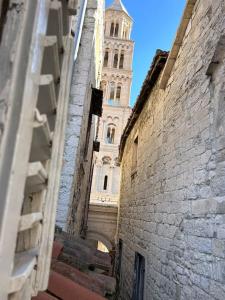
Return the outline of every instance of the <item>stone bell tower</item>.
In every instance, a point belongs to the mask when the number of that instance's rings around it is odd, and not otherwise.
[[[133,21],[126,9],[120,0],[114,0],[113,4],[106,9],[105,16],[105,31],[104,54],[102,78],[101,85],[104,95],[103,115],[100,121],[99,132],[98,136],[101,143],[100,153],[96,154],[91,197],[91,203],[111,203],[117,205],[119,197],[120,185],[120,168],[118,162],[118,148],[123,131],[131,112],[131,108],[129,107],[132,78],[132,64],[133,58],[134,42],[130,39]]]

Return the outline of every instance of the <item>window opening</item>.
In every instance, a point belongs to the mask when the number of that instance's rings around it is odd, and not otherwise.
[[[115,127],[108,126],[107,133],[107,141],[109,144],[113,144],[115,139]]]
[[[110,100],[114,100],[115,94],[115,84],[113,83],[111,83],[110,96]]]
[[[118,37],[119,29],[119,24],[117,22],[115,29],[115,37]]]
[[[145,258],[140,254],[136,252],[135,255],[134,275],[134,280],[133,291],[132,300],[144,300],[144,290],[145,272]]]
[[[108,65],[109,56],[109,52],[107,51],[105,52],[104,61],[104,67],[107,67]]]
[[[118,67],[118,54],[117,52],[114,56],[114,62],[113,67],[116,68]]]
[[[120,69],[123,69],[124,65],[124,53],[122,53],[120,57],[120,61],[119,66]]]
[[[114,23],[112,23],[111,26],[110,32],[110,36],[113,36],[114,34]]]
[[[111,141],[113,143],[114,143],[115,135],[115,128],[112,128]]]
[[[135,140],[134,141],[133,146],[133,150],[132,165],[132,173],[136,172],[137,171],[137,167],[138,151],[138,138],[137,136]]]
[[[108,182],[108,178],[107,174],[104,178],[104,184],[103,189],[106,190],[107,190]]]
[[[116,100],[119,101],[121,96],[121,86],[118,86],[117,89],[116,96]]]

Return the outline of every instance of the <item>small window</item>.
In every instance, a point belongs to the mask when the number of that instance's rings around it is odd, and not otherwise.
[[[115,128],[112,128],[111,136],[111,140],[112,144],[114,143],[115,135]]]
[[[116,68],[118,67],[118,54],[117,52],[114,56],[114,60],[113,67]]]
[[[113,125],[109,125],[107,131],[107,143],[112,144],[114,144],[115,138],[115,126]]]
[[[110,36],[112,36],[113,38],[114,32],[114,26],[115,28],[114,23],[112,23],[111,26],[110,32]]]
[[[114,100],[115,94],[115,83],[113,82],[111,83],[110,92],[110,100]]]
[[[140,254],[136,252],[135,255],[134,275],[134,279],[133,290],[132,300],[144,300],[144,291],[145,273],[145,258]]]
[[[119,68],[122,69],[124,68],[124,53],[121,53],[120,58]]]
[[[123,38],[126,39],[128,38],[128,33],[127,29],[124,29],[123,34]]]
[[[105,190],[106,192],[108,185],[108,176],[105,176],[104,179],[104,183],[103,190]]]
[[[119,31],[119,24],[117,22],[115,29],[115,37],[118,37]]]
[[[132,161],[132,174],[136,173],[137,169],[137,165],[138,153],[138,137],[136,137],[133,144],[133,148]]]
[[[110,52],[106,51],[104,57],[104,67],[108,67],[109,53]]]
[[[119,101],[121,97],[121,86],[117,86],[116,96],[116,100]]]

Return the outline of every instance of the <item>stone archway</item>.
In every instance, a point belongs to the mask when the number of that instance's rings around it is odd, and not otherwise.
[[[103,204],[93,204],[91,203],[89,207],[88,224],[88,228],[86,238],[90,240],[100,241],[102,243],[106,246],[109,251],[113,249],[115,245],[115,239],[117,227],[117,220],[118,208],[115,206],[107,206]]]
[[[86,239],[89,240],[99,241],[106,246],[109,251],[111,251],[113,247],[113,245],[111,241],[105,236],[101,233],[100,233],[93,231],[88,231]]]

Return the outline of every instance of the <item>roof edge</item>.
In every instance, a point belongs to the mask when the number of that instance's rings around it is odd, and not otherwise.
[[[142,86],[140,94],[138,97],[129,119],[122,135],[119,150],[119,156],[120,162],[122,159],[124,150],[127,138],[129,135],[139,117],[139,116],[143,109],[152,91],[167,61],[168,55],[169,57],[169,52],[161,50],[157,50],[152,63],[145,80]]]
[[[110,10],[112,11],[116,11],[122,13],[124,13],[133,23],[134,21],[134,19],[130,16],[128,12],[121,10],[116,10],[110,7],[109,7],[104,10],[106,11],[110,11]]]
[[[181,21],[177,31],[176,36],[165,67],[163,73],[162,78],[160,83],[160,87],[161,89],[165,89],[166,87],[171,74],[178,55],[181,46],[188,26],[189,22],[192,17],[193,11],[197,0],[187,0],[187,1]]]

